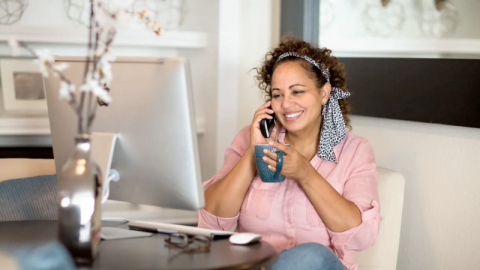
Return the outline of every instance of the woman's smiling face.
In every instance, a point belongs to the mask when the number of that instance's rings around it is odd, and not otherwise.
[[[271,106],[279,122],[291,133],[301,133],[304,131],[318,131],[320,127],[322,106],[328,98],[330,91],[330,86],[327,82],[320,90],[317,86],[315,81],[308,74],[300,62],[293,61],[280,64],[275,70],[272,76],[271,88],[272,98]]]

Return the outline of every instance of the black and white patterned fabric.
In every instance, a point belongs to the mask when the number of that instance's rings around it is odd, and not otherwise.
[[[322,111],[323,125],[320,135],[319,147],[317,155],[322,159],[338,163],[338,161],[333,150],[334,147],[344,140],[347,130],[338,100],[348,98],[351,94],[336,87],[332,87],[329,99],[323,107]],[[302,58],[316,67],[321,71],[328,83],[330,83],[330,73],[324,63],[318,63],[311,58],[294,52],[286,52],[279,56],[276,62],[277,62],[286,57],[293,57]]]

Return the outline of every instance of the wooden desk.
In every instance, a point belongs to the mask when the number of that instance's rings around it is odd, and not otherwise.
[[[276,260],[277,254],[273,247],[266,242],[262,242],[248,246],[241,246],[231,245],[228,239],[217,240],[213,241],[209,253],[181,254],[177,251],[164,246],[165,234],[155,234],[150,237],[101,241],[99,254],[92,266],[78,269],[133,269],[138,270],[147,269],[151,270],[156,269],[256,269],[271,265]],[[17,221],[13,222],[0,222],[0,243],[5,244],[11,243],[20,244],[38,244],[55,240],[57,230],[56,221]],[[128,227],[124,224],[116,227]]]

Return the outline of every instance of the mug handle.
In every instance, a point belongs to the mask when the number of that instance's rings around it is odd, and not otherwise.
[[[283,155],[277,153],[277,162],[278,162],[275,174],[274,175],[274,179],[277,180],[278,180],[281,174],[281,171],[283,167]]]

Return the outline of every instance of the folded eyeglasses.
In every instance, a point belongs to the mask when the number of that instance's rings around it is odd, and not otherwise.
[[[194,253],[209,252],[211,243],[213,236],[208,237],[200,235],[189,235],[182,233],[173,233],[169,234],[168,238],[164,240],[165,242],[165,246],[168,247],[179,250],[181,254],[182,253]]]

